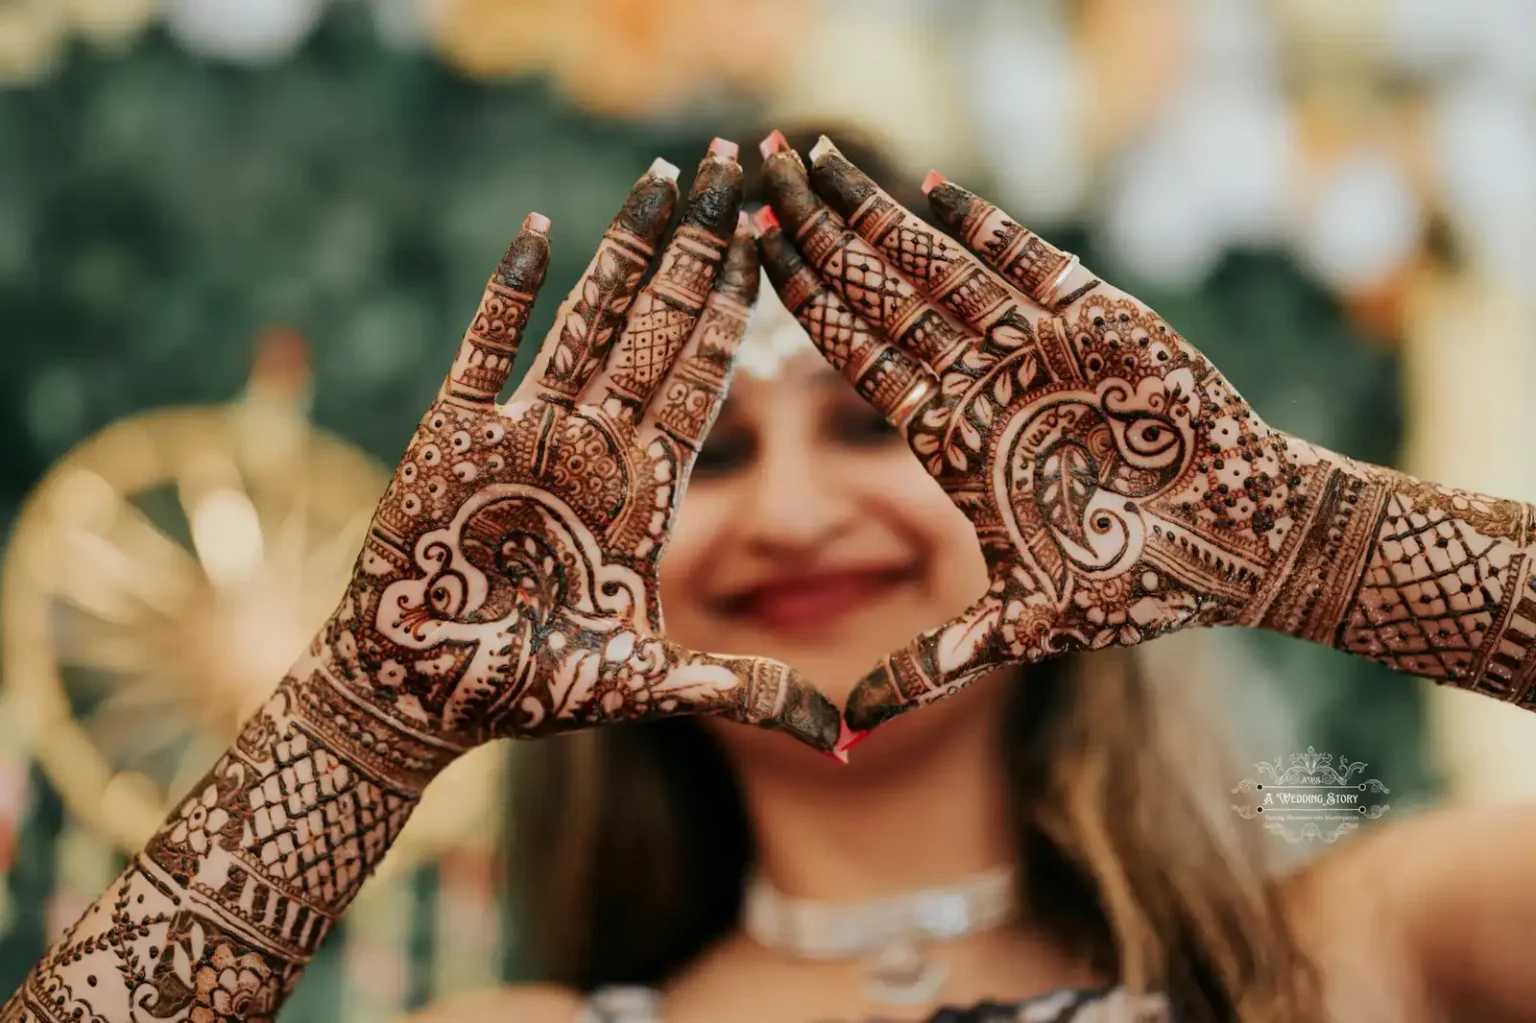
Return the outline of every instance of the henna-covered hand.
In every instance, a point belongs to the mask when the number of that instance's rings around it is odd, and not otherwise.
[[[605,236],[596,256],[557,317],[550,344],[507,406],[496,405],[543,270],[548,243],[539,231],[524,229],[493,279],[440,397],[422,421],[379,508],[347,599],[326,630],[328,664],[338,683],[407,728],[465,746],[497,736],[535,736],[593,724],[679,713],[710,713],[781,729],[814,746],[830,750],[839,733],[836,709],[781,663],[692,652],[665,640],[656,580],[658,563],[696,452],[719,407],[758,281],[752,232],[738,221],[741,173],[731,146],[729,158],[712,155],[703,162],[677,229],[643,290],[639,283],[660,249],[677,196],[670,172],[643,177]]]
[[[757,224],[768,275],[821,351],[906,437],[915,453],[975,526],[989,569],[990,587],[965,613],[894,653],[859,684],[845,712],[852,729],[868,729],[904,710],[948,695],[991,669],[1072,650],[1132,644],[1190,625],[1241,625],[1281,631],[1377,659],[1396,668],[1536,707],[1536,587],[1531,506],[1427,485],[1390,469],[1364,465],[1283,434],[1264,423],[1208,360],[1145,304],[1106,283],[990,203],[933,174],[924,185],[938,230],[892,200],[824,138],[813,151],[810,173],[776,133],[764,141],[768,193],[777,215]]]
[[[675,169],[661,163],[638,183],[558,318],[550,346],[507,406],[496,404],[548,261],[547,220],[530,216],[491,279],[445,384],[417,430],[377,512],[352,584],[332,619],[225,754],[106,892],[49,952],[0,1011],[0,1022],[270,1021],[333,924],[402,829],[428,781],[464,749],[494,737],[539,735],[598,723],[704,712],[783,730],[822,750],[833,749],[840,727],[838,710],[781,664],[695,653],[665,640],[656,588],[657,564],[697,448],[719,407],[759,279],[755,245],[738,218],[741,179],[733,145],[718,142],[701,167],[675,235],[660,248],[676,202]],[[659,263],[648,285],[639,284],[660,249]]]

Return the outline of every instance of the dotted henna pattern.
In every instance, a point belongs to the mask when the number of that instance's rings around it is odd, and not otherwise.
[[[1270,428],[1199,352],[1142,302],[1108,285],[982,198],[931,175],[927,193],[939,230],[899,205],[823,139],[809,166],[771,136],[764,171],[776,218],[759,226],[768,275],[818,346],[904,432],[914,452],[976,527],[992,582],[969,611],[893,654],[859,685],[846,711],[850,726],[862,729],[924,702],[942,698],[996,667],[1075,650],[1136,643],[1190,625],[1231,624],[1274,629],[1362,654],[1398,669],[1536,706],[1536,578],[1531,571],[1531,507],[1429,485],[1321,450]],[[900,394],[867,386],[874,356],[903,366]]]
[[[210,1023],[271,1020],[320,944],[406,823],[427,783],[463,750],[496,737],[528,737],[600,723],[682,713],[709,713],[783,730],[825,751],[839,736],[838,710],[781,664],[691,652],[664,637],[656,583],[659,560],[694,454],[720,406],[759,278],[753,237],[737,220],[741,175],[732,152],[711,152],[695,181],[678,230],[662,245],[677,192],[668,174],[654,171],[641,179],[558,318],[540,365],[507,405],[497,404],[549,259],[548,222],[531,216],[493,275],[438,398],[422,419],[379,505],[350,587],[323,630],[225,753],[104,895],[60,940],[0,1011],[3,1022],[161,1019]],[[658,272],[640,288],[651,253],[660,253]]]

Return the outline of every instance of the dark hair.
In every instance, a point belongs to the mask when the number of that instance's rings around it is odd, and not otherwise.
[[[1179,765],[1194,742],[1174,729],[1189,716],[1175,712],[1130,651],[1061,657],[1017,673],[1000,722],[1013,817],[1027,923],[1048,933],[1060,947],[1135,990],[1161,990],[1189,1023],[1293,1023],[1319,1017],[1315,975],[1291,936],[1256,845],[1223,835],[1190,786],[1194,779]],[[755,844],[733,767],[708,731],[687,718],[579,733],[520,746],[516,757],[510,862],[520,944],[542,978],[587,990],[606,984],[660,985],[735,927]],[[876,148],[837,132],[838,147],[914,212],[926,206],[900,186]],[[814,142],[814,132],[790,134],[791,145],[804,154]]]

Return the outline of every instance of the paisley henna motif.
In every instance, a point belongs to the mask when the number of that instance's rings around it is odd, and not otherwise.
[[[496,404],[549,259],[548,221],[532,215],[494,274],[440,394],[421,422],[381,502],[346,595],[289,675],[101,900],[69,931],[0,1011],[2,1021],[271,1020],[317,948],[404,826],[427,784],[464,749],[496,737],[530,737],[594,724],[684,713],[709,713],[782,730],[828,751],[839,736],[838,710],[780,663],[687,651],[664,638],[656,582],[659,560],[695,452],[723,398],[758,273],[751,233],[737,222],[741,176],[733,158],[716,152],[703,165],[683,219],[689,236],[668,249],[677,267],[689,252],[687,317],[675,318],[643,381],[605,338],[636,337],[634,292],[671,210],[674,184],[654,173],[641,180],[552,333],[547,366],[503,407]],[[649,293],[673,302],[681,286],[669,277]],[[619,248],[636,255],[634,266],[614,272]]]
[[[810,171],[771,135],[764,170],[776,217],[758,220],[769,277],[829,360],[859,383],[853,353],[891,352],[938,383],[911,412],[893,418],[929,471],[973,522],[990,568],[990,588],[965,614],[892,655],[856,688],[846,712],[850,727],[863,730],[911,707],[945,696],[998,665],[1036,660],[1068,650],[1132,644],[1190,625],[1229,624],[1275,629],[1365,655],[1401,669],[1536,707],[1536,578],[1531,571],[1531,507],[1432,486],[1307,445],[1268,427],[1205,358],[1144,303],[1108,285],[984,200],[932,174],[925,187],[940,231],[898,205],[824,139],[813,152]]]

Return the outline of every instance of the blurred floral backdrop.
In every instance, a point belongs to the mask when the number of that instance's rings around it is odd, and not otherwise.
[[[307,408],[317,424],[391,465],[437,382],[489,269],[526,210],[549,214],[557,236],[549,295],[570,287],[623,191],[656,154],[690,167],[709,136],[771,121],[850,123],[887,144],[914,176],[932,164],[986,192],[1150,302],[1214,359],[1271,423],[1358,458],[1394,463],[1514,497],[1536,498],[1536,473],[1508,469],[1515,449],[1484,444],[1469,473],[1461,455],[1495,415],[1518,437],[1533,371],[1528,296],[1536,287],[1536,6],[1525,0],[888,0],[0,0],[0,522],[9,525],[47,469],[107,425],[163,406],[224,404],[245,388],[259,338],[279,331],[308,341]],[[1363,761],[1393,788],[1395,813],[1441,796],[1448,764],[1463,778],[1466,725],[1440,727],[1436,701],[1410,680],[1286,639],[1207,633],[1178,648],[1173,683],[1215,687],[1242,766],[1312,746]],[[496,835],[486,831],[369,887],[306,979],[286,1019],[381,1021],[445,994],[521,975],[517,939],[502,926]],[[40,735],[13,697],[23,680],[5,677],[0,718],[0,987],[12,988],[48,941],[117,871],[122,852],[67,807],[32,754]],[[1458,344],[1501,371],[1499,412],[1476,406],[1486,375],[1456,371]],[[1459,335],[1474,308],[1508,309],[1467,339]],[[1237,777],[1211,782],[1218,808]],[[534,327],[546,327],[556,303],[544,302]]]

